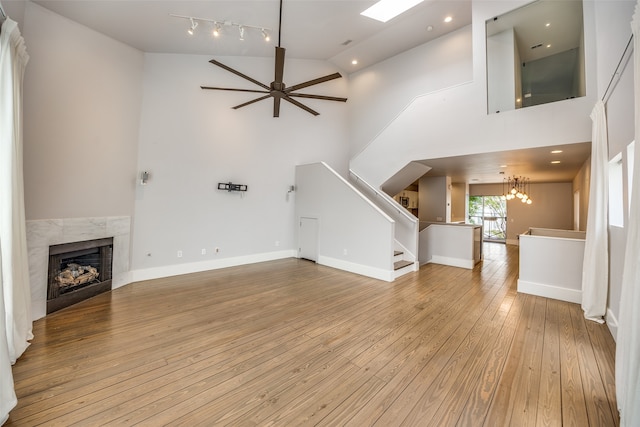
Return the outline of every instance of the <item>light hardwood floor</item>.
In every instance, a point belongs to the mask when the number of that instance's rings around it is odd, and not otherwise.
[[[11,413],[7,426],[181,425],[282,426],[314,425],[385,426],[523,426],[527,425],[618,426],[614,386],[614,342],[606,326],[584,320],[578,305],[517,293],[518,248],[485,243],[485,259],[473,271],[430,264],[389,284],[295,259],[283,260],[132,284],[35,321],[33,343],[13,369],[19,404]]]

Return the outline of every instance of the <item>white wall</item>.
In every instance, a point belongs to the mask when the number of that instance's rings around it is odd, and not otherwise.
[[[350,75],[348,104],[350,119],[350,154],[352,158],[381,132],[416,96],[472,80],[472,58],[471,27],[466,27],[358,72]],[[401,167],[410,162],[406,161]]]
[[[579,230],[586,231],[588,209],[589,205],[590,178],[591,168],[591,157],[589,157],[582,166],[578,173],[573,179],[572,188],[573,192],[579,191],[579,210],[578,214],[579,218]],[[574,211],[573,215],[575,215]]]
[[[434,177],[424,176],[419,181],[418,190],[419,188],[419,198],[418,215],[421,222],[427,221],[430,222],[447,222],[447,177]]]
[[[315,163],[296,167],[296,219],[303,217],[316,218],[319,226],[318,241],[318,263],[389,281],[393,280],[392,260],[394,247],[394,221],[362,195],[358,190],[322,163]]]
[[[451,219],[453,222],[466,221],[466,206],[468,197],[467,196],[467,190],[468,186],[464,183],[452,183],[451,196]]]
[[[28,220],[57,218],[96,217],[132,215],[134,199],[138,129],[142,91],[143,53],[49,11],[28,1],[25,5],[22,31],[30,58],[25,74],[24,91],[24,156],[26,216]]]
[[[295,165],[323,160],[345,175],[347,169],[346,108],[344,103],[309,100],[303,101],[321,114],[316,117],[283,101],[279,118],[272,118],[273,101],[267,100],[236,110],[230,108],[253,98],[255,94],[202,90],[199,85],[252,88],[250,83],[208,62],[212,56],[156,54],[145,54],[144,91],[139,141],[138,170],[151,171],[149,185],[136,187],[135,215],[132,257],[133,269],[139,271],[137,276],[149,277],[214,267],[226,259],[243,263],[271,257],[289,256],[294,247],[294,193],[287,195],[288,186],[295,184]],[[326,62],[286,59],[285,82],[293,84],[334,72],[334,68]],[[252,58],[226,57],[216,59],[267,84],[273,79],[273,58]],[[346,78],[316,86],[312,92],[343,97],[347,91]],[[216,190],[218,182],[230,182],[249,185],[246,194]],[[182,259],[176,256],[182,250]]]
[[[520,69],[516,56],[517,48],[514,30],[510,28],[487,38],[487,68],[488,112],[491,113],[503,112],[515,109],[516,101],[516,77],[515,72]]]
[[[434,74],[431,85],[439,90],[429,93],[420,84],[413,85],[412,93],[420,95],[400,109],[387,108],[384,115],[378,113],[374,122],[376,130],[368,132],[369,140],[354,139],[358,148],[367,145],[350,161],[350,168],[374,186],[379,186],[410,161],[433,158],[589,141],[591,137],[591,124],[589,116],[595,100],[595,40],[593,3],[584,3],[587,82],[587,96],[569,100],[496,114],[486,115],[486,102],[485,20],[524,4],[524,2],[480,1],[473,3],[473,82],[446,88],[449,81]],[[355,89],[362,86],[364,82],[382,74],[390,76],[405,69],[404,63],[422,52],[413,50],[355,74],[351,78]],[[354,90],[352,99],[361,96],[373,107],[365,108],[357,114],[377,113],[376,107],[388,100],[381,94],[361,94]],[[468,69],[468,58],[459,58],[451,53],[449,70],[458,70],[457,75]],[[410,76],[404,76],[402,84],[390,79],[385,81],[387,92],[392,93],[397,86],[403,88],[414,81]],[[364,136],[365,132],[356,130],[351,133]],[[414,69],[414,75],[422,74],[422,70]],[[357,100],[351,106],[358,106],[362,103]],[[360,126],[359,121],[354,121],[354,126]]]

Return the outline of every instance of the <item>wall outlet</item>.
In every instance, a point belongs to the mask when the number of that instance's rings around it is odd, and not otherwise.
[[[180,250],[177,251],[177,256],[178,258],[182,258],[183,254],[184,253]]]
[[[343,255],[348,255],[348,251],[345,247],[345,249],[343,249]]]
[[[201,249],[201,255],[206,255],[206,248],[202,248],[204,249]]]
[[[278,247],[279,247],[280,243],[277,239],[275,242],[275,246]]]

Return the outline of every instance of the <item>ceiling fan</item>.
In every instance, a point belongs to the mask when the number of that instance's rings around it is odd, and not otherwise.
[[[274,101],[273,108],[273,117],[279,117],[281,100],[284,100],[303,109],[316,116],[320,114],[319,113],[298,101],[293,97],[346,102],[347,98],[297,93],[295,91],[342,77],[340,73],[335,73],[287,87],[283,80],[283,76],[285,56],[285,48],[280,47],[282,12],[282,0],[280,0],[278,39],[278,45],[275,49],[275,72],[274,81],[267,85],[260,82],[232,68],[213,59],[209,62],[251,82],[265,90],[259,90],[228,88],[205,86],[201,86],[202,89],[233,91],[267,94],[244,103],[232,107],[234,110],[254,103],[272,97]]]

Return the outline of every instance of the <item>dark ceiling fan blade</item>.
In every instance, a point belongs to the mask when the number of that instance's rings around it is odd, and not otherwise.
[[[314,99],[327,100],[333,101],[346,102],[347,98],[336,97],[319,95],[306,94],[292,93],[288,93],[287,96],[306,98]]]
[[[274,82],[281,84],[283,83],[283,77],[285,58],[285,48],[284,48],[277,46],[279,47],[275,47],[275,73]],[[285,89],[283,88],[275,88],[278,89]]]
[[[314,110],[295,100],[291,98],[287,95],[286,94],[283,98],[283,99],[301,108],[314,115],[314,116],[318,116],[320,114]]]
[[[243,107],[254,103],[268,98],[272,96],[270,95],[267,95],[260,97],[244,103],[236,106],[232,107],[232,109],[238,109]]]
[[[201,89],[219,90],[230,91],[246,92],[255,93],[270,93],[270,91],[254,90],[246,89],[226,88],[219,87],[201,86]]]
[[[267,90],[268,90],[272,89],[270,87],[244,74],[215,60],[216,59],[213,59],[209,61],[209,62],[232,73],[249,81]]]
[[[280,103],[281,98],[277,96],[274,96],[274,106],[273,117],[279,117],[280,107]]]
[[[289,93],[296,90],[311,86],[322,83],[342,77],[342,75],[336,72],[332,74],[302,83],[286,88],[285,92]]]

